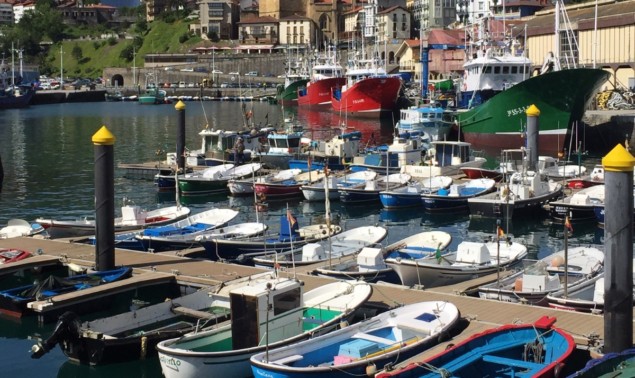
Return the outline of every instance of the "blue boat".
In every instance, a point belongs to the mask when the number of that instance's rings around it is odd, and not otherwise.
[[[468,209],[468,199],[474,197],[489,193],[495,190],[496,180],[487,178],[481,178],[477,179],[473,179],[461,184],[452,184],[449,189],[441,189],[435,193],[423,193],[421,196],[422,203],[426,211],[431,212],[454,211],[464,211]]]
[[[422,132],[428,134],[431,141],[443,140],[447,138],[450,130],[453,125],[453,113],[440,106],[432,105],[424,105],[419,107],[415,106],[405,109],[400,109],[400,119],[396,125],[397,133],[414,132]]]
[[[301,154],[301,142],[303,134],[302,132],[273,132],[267,135],[268,151],[258,154],[260,160],[266,167],[274,169],[290,169],[289,162],[292,158],[297,157]]]
[[[567,378],[604,378],[631,377],[635,376],[635,349],[628,349],[618,353],[609,353],[600,358],[594,359],[588,362],[587,363],[584,368],[568,376]]]
[[[427,146],[417,138],[407,138],[403,136],[398,136],[393,139],[393,143],[387,146],[385,145],[377,147],[373,149],[368,149],[365,153],[355,157],[350,167],[351,171],[372,170],[382,174],[399,173],[402,166],[409,165],[417,165],[423,161],[422,155],[427,151]]]
[[[113,282],[130,277],[132,274],[132,268],[128,267],[122,267],[117,269],[104,271],[99,271],[86,274],[77,275],[64,278],[52,275],[46,279],[39,283],[22,286],[2,291],[0,291],[0,312],[7,315],[20,318],[28,312],[27,303],[39,300],[43,300],[58,295],[86,289],[103,284]]]
[[[346,204],[360,204],[379,201],[380,198],[379,193],[383,191],[391,191],[403,187],[407,185],[411,177],[410,175],[398,173],[394,173],[387,176],[379,176],[374,180],[366,182],[365,187],[342,187],[338,189],[340,196],[340,201]]]
[[[425,194],[431,194],[448,187],[452,184],[453,180],[450,176],[436,176],[435,177],[425,178],[410,183],[406,186],[386,191],[381,191],[379,194],[380,200],[385,209],[393,209],[411,207],[417,207],[422,205],[421,196]]]
[[[360,141],[362,135],[360,131],[354,131],[347,133],[343,133],[325,141],[318,140],[311,142],[311,152],[296,157],[289,160],[289,168],[296,168],[300,169],[304,172],[315,170],[322,170],[327,167],[329,170],[336,171],[347,169],[347,165],[351,163],[354,157],[358,155]]]
[[[552,326],[557,319],[544,316],[532,324],[509,324],[476,334],[462,342],[422,362],[413,362],[402,369],[378,374],[376,378],[427,378],[442,377],[446,378],[475,377],[557,377],[560,373],[567,359],[574,350],[576,345],[571,335]]]

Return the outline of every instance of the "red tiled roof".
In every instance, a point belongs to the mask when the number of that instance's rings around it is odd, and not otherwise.
[[[250,17],[246,19],[240,21],[239,24],[250,24],[269,23],[278,23],[279,21],[278,19],[270,16],[264,16],[262,17]]]
[[[428,35],[428,44],[443,45],[460,45],[464,43],[464,31],[460,30],[431,29]]]

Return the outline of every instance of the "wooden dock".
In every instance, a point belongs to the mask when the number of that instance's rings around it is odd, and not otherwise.
[[[589,346],[604,337],[604,318],[600,315],[578,313],[522,304],[508,303],[481,299],[464,295],[475,283],[471,281],[455,285],[419,290],[396,285],[374,284],[371,302],[383,306],[394,306],[431,300],[452,301],[459,309],[462,317],[469,325],[452,342],[459,340],[484,329],[514,322],[531,323],[544,315],[557,317],[557,326],[570,333],[580,346]],[[157,253],[140,252],[116,249],[116,264],[134,267],[137,274],[164,276],[173,274],[179,282],[205,285],[211,285],[260,272],[264,270],[252,267],[184,257],[175,252]],[[20,248],[31,251],[41,249],[47,255],[56,259],[63,257],[76,264],[87,266],[95,265],[94,246],[74,244],[62,241],[30,238],[0,239],[0,247],[9,248]],[[304,281],[306,291],[332,281],[331,279],[308,275],[304,269],[294,273],[289,271],[280,273],[287,276],[294,276]],[[496,279],[496,275],[481,278],[482,282],[490,281]],[[55,302],[62,301],[56,297]],[[433,348],[429,353],[437,349]]]

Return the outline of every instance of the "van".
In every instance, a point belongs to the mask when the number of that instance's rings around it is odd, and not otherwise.
[[[251,71],[247,73],[246,72],[245,76],[258,76],[258,71]]]
[[[180,81],[178,84],[178,87],[181,88],[186,88],[186,85],[184,81]]]

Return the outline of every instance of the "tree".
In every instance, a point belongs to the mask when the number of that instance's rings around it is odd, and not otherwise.
[[[79,45],[75,44],[73,48],[72,49],[71,54],[79,63],[83,57],[83,52]]]
[[[128,62],[132,61],[134,57],[134,48],[132,44],[130,44],[123,48],[120,54],[120,58],[125,60]]]

